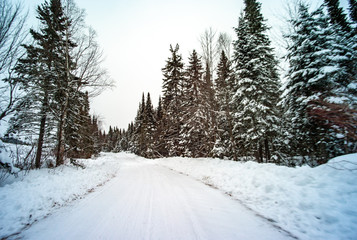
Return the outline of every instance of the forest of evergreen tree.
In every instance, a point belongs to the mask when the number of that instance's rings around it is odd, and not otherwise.
[[[332,157],[357,151],[357,5],[355,0],[349,0],[348,15],[339,5],[339,0],[326,0],[317,10],[310,10],[307,4],[299,2],[296,7],[296,13],[290,15],[289,30],[283,37],[288,46],[285,60],[289,66],[284,76],[279,75],[279,63],[268,35],[268,27],[261,11],[261,3],[256,0],[244,0],[244,8],[239,17],[238,25],[234,28],[236,35],[232,42],[225,34],[220,34],[217,43],[213,42],[214,34],[211,29],[201,37],[202,53],[193,50],[185,64],[178,44],[170,45],[168,58],[162,70],[163,75],[162,94],[155,109],[149,93],[143,93],[135,118],[125,130],[110,126],[108,133],[99,128],[98,118],[89,114],[89,98],[111,84],[105,70],[100,67],[101,53],[94,39],[95,33],[89,28],[84,28],[83,12],[77,8],[72,0],[49,0],[38,6],[37,17],[41,24],[38,31],[31,29],[32,43],[23,45],[24,53],[11,67],[13,74],[2,80],[11,88],[16,84],[23,95],[15,102],[10,101],[8,110],[1,113],[1,118],[11,113],[10,126],[4,139],[27,137],[34,146],[34,167],[40,168],[45,162],[44,152],[54,157],[56,166],[63,164],[66,158],[88,158],[102,151],[128,151],[147,158],[172,157],[214,157],[239,161],[253,161],[290,166],[306,164],[316,166],[324,163]]]
[[[339,1],[327,0],[317,10],[309,11],[309,6],[303,3],[298,3],[296,15],[289,20],[290,30],[284,37],[288,45],[286,58],[289,68],[282,84],[278,72],[278,62],[267,33],[268,27],[261,12],[261,4],[255,0],[244,0],[245,7],[239,18],[238,25],[235,29],[237,39],[232,42],[233,50],[232,58],[228,48],[218,41],[219,61],[213,67],[212,53],[206,50],[210,42],[204,42],[201,57],[194,49],[185,64],[179,51],[179,45],[174,46],[170,45],[170,55],[163,69],[163,96],[159,98],[158,106],[154,110],[149,93],[143,95],[134,121],[128,125],[127,129],[110,128],[104,139],[103,151],[128,151],[147,158],[170,157],[215,157],[232,160],[266,162],[290,166],[306,164],[313,166],[325,163],[328,159],[338,155],[356,152],[357,148],[357,88],[356,75],[357,71],[356,56],[357,45],[356,36],[356,1],[350,0],[349,19],[339,5]]]
[[[99,136],[98,119],[89,115],[89,97],[96,94],[111,84],[105,70],[100,67],[101,53],[95,39],[95,32],[84,24],[84,12],[79,9],[72,0],[51,0],[39,5],[37,9],[37,18],[40,22],[39,30],[30,29],[31,43],[19,45],[24,49],[17,60],[9,60],[5,70],[11,73],[3,80],[10,88],[9,107],[2,112],[2,118],[10,114],[9,128],[1,141],[20,141],[32,146],[31,150],[26,154],[30,166],[18,166],[22,168],[26,167],[57,166],[62,165],[67,158],[88,158],[101,151]],[[1,15],[1,21],[10,27],[8,32],[20,34],[22,26],[17,29],[14,20],[20,10],[20,5],[13,5],[7,0],[1,0],[1,5],[5,14]],[[10,39],[10,45],[3,45],[11,49],[14,41]],[[5,31],[4,36],[13,37]],[[17,89],[19,94],[15,95],[13,89]],[[15,58],[15,53],[10,57]],[[24,165],[27,160],[22,160]]]

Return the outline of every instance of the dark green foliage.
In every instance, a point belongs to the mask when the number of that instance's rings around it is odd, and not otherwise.
[[[355,22],[353,23],[357,23],[357,1],[355,0],[349,0],[349,8],[350,18]]]
[[[209,127],[207,116],[207,109],[205,106],[207,102],[204,102],[205,84],[203,77],[203,70],[201,60],[197,55],[196,51],[194,50],[189,58],[189,63],[186,70],[186,77],[183,82],[183,91],[182,89],[183,100],[181,108],[183,113],[183,124],[180,133],[180,138],[182,139],[180,142],[181,151],[184,156],[193,157],[201,157],[206,156],[209,152],[207,149],[208,126]]]
[[[339,7],[339,0],[324,0],[324,2],[327,7],[329,13],[330,21],[333,24],[339,25],[344,31],[349,32],[351,31],[351,28],[348,23],[346,15],[341,7]]]
[[[180,146],[180,132],[182,125],[182,115],[183,113],[181,108],[183,100],[182,92],[184,76],[184,66],[181,55],[178,53],[179,49],[178,43],[174,49],[170,44],[170,49],[171,55],[166,62],[166,66],[162,70],[164,78],[163,81],[163,110],[164,108],[163,120],[165,127],[163,135],[163,140],[168,152],[168,156],[180,156],[181,154],[179,144]]]
[[[37,17],[41,23],[40,31],[30,30],[31,35],[34,40],[33,44],[24,46],[26,50],[26,56],[20,59],[18,64],[15,69],[19,76],[17,80],[22,87],[27,96],[31,101],[32,105],[27,107],[34,109],[38,115],[34,118],[28,118],[22,115],[27,113],[25,111],[14,115],[24,117],[30,121],[38,122],[39,124],[37,151],[35,164],[38,169],[41,165],[41,160],[42,150],[45,139],[46,132],[50,133],[52,127],[48,122],[49,118],[52,114],[51,107],[57,107],[59,93],[58,85],[63,78],[66,59],[61,48],[65,43],[65,35],[69,25],[68,19],[64,15],[60,0],[51,0],[50,3],[46,1],[37,8]],[[72,46],[70,42],[67,43]]]
[[[16,80],[25,95],[23,105],[18,108],[11,122],[10,131],[19,131],[37,139],[37,152],[35,162],[37,168],[41,167],[42,149],[46,147],[48,153],[55,153],[56,166],[63,164],[65,157],[88,157],[99,151],[95,145],[92,131],[99,131],[93,129],[89,112],[88,94],[81,91],[83,80],[73,74],[78,67],[73,60],[74,50],[77,46],[71,31],[72,19],[64,13],[64,9],[61,0],[49,0],[38,6],[37,11],[37,17],[41,23],[38,31],[30,29],[30,33],[33,40],[32,44],[24,45],[26,53],[18,62],[15,69],[18,76]],[[26,129],[38,130],[37,134]],[[52,146],[55,141],[56,146]]]
[[[145,140],[146,148],[143,155],[144,156],[148,158],[153,158],[156,156],[155,147],[155,141],[154,136],[156,129],[156,120],[154,111],[153,106],[151,102],[150,93],[149,94],[148,92],[145,106],[144,119],[146,129],[145,130]]]
[[[236,81],[232,90],[232,106],[234,118],[233,132],[238,148],[238,154],[242,157],[255,157],[258,162],[270,161],[274,149],[273,140],[277,136],[277,132],[280,120],[277,105],[279,93],[279,80],[277,72],[277,62],[274,57],[273,50],[270,46],[270,41],[266,33],[268,28],[264,22],[265,21],[261,13],[261,4],[254,0],[246,0],[244,10],[239,19],[238,28],[235,29],[237,34],[237,40],[233,42],[234,52],[233,59],[236,75]]]
[[[78,97],[74,97],[72,101],[71,100],[69,104],[68,119],[67,124],[64,131],[65,135],[66,143],[66,155],[71,158],[88,158],[92,156],[92,152],[88,149],[94,145],[94,143],[91,134],[91,127],[90,129],[91,122],[91,118],[89,114],[89,105],[88,94],[86,93]]]
[[[222,158],[227,158],[237,160],[236,147],[235,141],[232,130],[233,130],[233,121],[231,104],[232,94],[232,90],[235,80],[231,64],[229,60],[226,56],[223,50],[221,54],[220,60],[217,67],[217,77],[215,83],[215,88],[217,103],[217,136],[213,154],[214,156]]]
[[[134,153],[140,155],[146,151],[145,133],[146,129],[146,124],[144,120],[145,116],[145,97],[143,92],[142,96],[142,100],[139,106],[135,120],[134,124],[135,128]]]
[[[166,125],[165,126],[164,110],[163,110],[161,97],[159,97],[158,108],[157,106],[156,113],[156,130],[154,134],[154,140],[155,144],[154,145],[155,150],[155,154],[158,158],[159,157],[167,156],[167,150],[165,144],[164,133]]]
[[[338,25],[329,23],[329,20],[321,7],[310,14],[307,6],[300,4],[298,17],[291,22],[296,31],[287,36],[290,40],[289,53],[287,56],[290,64],[288,75],[288,80],[285,88],[284,99],[285,112],[290,123],[290,129],[292,137],[290,147],[295,154],[304,156],[307,164],[316,165],[322,163],[331,157],[344,153],[344,147],[345,143],[335,134],[333,129],[328,128],[318,119],[314,117],[317,110],[324,106],[316,106],[316,103],[321,102],[333,103],[337,101],[338,103],[345,102],[351,104],[356,101],[355,96],[349,92],[351,87],[355,89],[353,75],[349,66],[354,55],[353,50],[348,47],[350,43],[345,36]]]
[[[310,14],[306,5],[300,5],[297,19],[291,19],[292,31],[285,37],[289,44],[287,58],[290,65],[285,85],[282,93],[277,69],[278,63],[274,55],[267,33],[268,27],[261,12],[261,4],[256,0],[244,0],[245,7],[240,17],[236,30],[237,38],[233,43],[234,52],[232,60],[228,59],[224,50],[221,54],[216,73],[210,63],[203,65],[196,51],[191,52],[186,69],[180,55],[178,45],[174,48],[170,46],[170,55],[163,70],[163,98],[159,100],[158,106],[154,111],[149,93],[146,99],[143,95],[134,123],[129,124],[128,129],[119,132],[115,151],[130,151],[148,158],[177,156],[192,157],[206,157],[211,156],[239,160],[254,160],[258,162],[270,162],[291,166],[306,164],[314,166],[325,162],[327,158],[340,154],[353,151],[357,148],[354,117],[357,99],[356,64],[356,38],[348,29],[351,25],[336,1],[326,1],[324,6]],[[110,130],[106,138],[109,139],[115,130]],[[330,19],[326,14],[328,8]],[[342,114],[343,108],[347,112]]]
[[[156,132],[156,119],[153,107],[151,101],[150,94],[148,93],[146,101],[143,93],[142,100],[140,104],[134,124],[133,141],[133,147],[132,151],[137,154],[148,158],[152,158],[156,156],[156,152],[155,141],[154,137]],[[127,131],[130,132],[130,129]]]

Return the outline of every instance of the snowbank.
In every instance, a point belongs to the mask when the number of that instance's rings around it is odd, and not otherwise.
[[[27,225],[51,213],[54,209],[67,204],[76,199],[81,198],[85,195],[114,177],[120,166],[118,159],[120,155],[107,153],[95,159],[80,160],[86,167],[85,169],[77,168],[70,165],[63,166],[55,169],[43,169],[30,171],[24,178],[18,181],[4,186],[0,188],[0,239],[4,237],[15,233],[19,231]]]
[[[357,239],[357,154],[351,154],[330,160],[328,164],[313,168],[307,166],[292,168],[270,164],[260,164],[253,162],[238,162],[214,159],[202,159],[174,158],[160,159],[155,162],[159,164],[191,176],[209,185],[214,186],[237,199],[257,213],[273,221],[279,226],[301,239],[337,239]]]
[[[19,172],[20,170],[21,169],[17,168],[14,166],[13,165],[12,159],[10,153],[6,148],[5,144],[3,143],[1,139],[0,140],[0,163],[4,168],[8,168],[11,174],[15,174]],[[0,171],[6,171],[5,170],[5,169],[1,169]],[[1,172],[0,173],[1,175]]]

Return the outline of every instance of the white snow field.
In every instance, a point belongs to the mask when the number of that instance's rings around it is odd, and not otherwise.
[[[357,154],[343,156],[330,160],[328,164],[314,168],[306,167],[289,168],[270,164],[258,164],[254,162],[237,162],[214,159],[169,158],[154,160],[150,160],[126,153],[106,153],[94,160],[81,160],[88,167],[83,170],[68,166],[53,170],[43,169],[32,172],[22,180],[0,187],[0,239],[12,235],[8,239],[162,239],[245,239],[297,239],[306,240],[325,239],[329,240],[340,239],[352,240],[357,238]]]
[[[258,216],[230,197],[194,179],[158,165],[153,161],[126,154],[117,154],[117,158],[120,169],[115,177],[105,185],[83,199],[57,210],[49,216],[33,224],[19,235],[13,236],[14,239],[60,239],[123,239],[127,240],[146,239],[181,239],[185,240],[196,239],[210,239],[214,240],[221,239],[247,239],[254,240],[269,239],[273,240],[286,239],[293,239],[284,231],[275,227],[268,221]]]
[[[215,187],[235,198],[254,211],[267,218],[273,220],[275,224],[283,228],[302,240],[357,240],[357,154],[350,154],[331,159],[328,163],[315,168],[311,168],[307,166],[292,168],[270,164],[259,164],[255,162],[236,162],[227,160],[209,159],[171,158],[157,160],[158,164],[165,166],[193,177],[207,184]]]
[[[119,157],[113,154],[107,154],[96,159],[86,160],[82,160],[86,166],[85,170],[72,166],[66,165],[53,169],[48,169],[32,170],[27,175],[16,178],[6,179],[5,185],[0,187],[0,239],[20,231],[29,224],[41,219],[56,210],[74,201],[83,197],[103,185],[115,176],[120,166],[119,161]]]

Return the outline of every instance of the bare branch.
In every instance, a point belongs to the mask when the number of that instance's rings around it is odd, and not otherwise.
[[[75,40],[77,46],[72,50],[71,55],[75,64],[76,68],[72,69],[72,73],[76,78],[77,90],[88,91],[90,97],[97,96],[104,90],[109,87],[114,87],[113,80],[108,75],[107,70],[101,67],[103,60],[103,53],[96,41],[96,32],[91,27],[87,26],[84,22],[85,13],[83,9],[79,9],[75,4],[73,0],[65,0],[64,5],[66,10],[66,14],[71,21],[71,29],[69,30],[71,35]]]
[[[14,107],[19,98],[16,94],[17,92],[17,86],[15,82],[12,78],[13,76],[14,66],[21,55],[24,54],[24,50],[20,47],[26,38],[25,29],[25,23],[28,13],[23,14],[23,8],[20,3],[14,4],[8,0],[0,0],[0,76],[3,83],[0,94],[0,120],[4,119],[9,114],[14,111]]]
[[[232,38],[229,34],[225,33],[220,33],[216,44],[216,56],[220,56],[223,50],[225,54],[230,61],[231,53]]]
[[[210,27],[210,28],[205,30],[205,31],[200,37],[200,41],[202,52],[202,57],[204,65],[209,67],[210,71],[211,71],[211,75],[213,75],[214,68],[216,59],[217,58],[217,54],[215,41],[216,31],[214,30]]]

